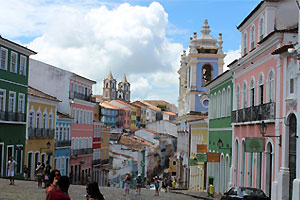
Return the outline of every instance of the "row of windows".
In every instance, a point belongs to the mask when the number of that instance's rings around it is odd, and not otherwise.
[[[54,169],[58,169],[60,172],[62,176],[69,175],[68,171],[69,165],[69,158],[62,157],[58,157],[54,159]]]
[[[26,75],[27,57],[22,55],[20,55],[16,52],[12,51],[7,51],[9,50],[1,46],[0,57],[0,69],[5,70],[7,70],[8,68],[8,60],[10,61],[9,63],[9,71],[13,73],[18,73],[21,75],[27,76]],[[18,69],[18,65],[19,67],[19,72]],[[8,59],[9,58],[11,59]]]
[[[70,140],[70,127],[62,126],[56,126],[56,128],[55,139],[59,141],[68,140]]]
[[[93,124],[93,112],[88,110],[79,109],[73,108],[73,123],[86,124],[91,124],[89,125]]]
[[[94,149],[93,152],[93,160],[96,160],[101,159],[101,149]]]
[[[41,128],[48,129],[46,128],[53,129],[53,118],[52,109],[51,112],[48,117],[46,109],[43,115],[40,111],[38,111],[35,116],[35,112],[32,110],[31,109],[29,116],[29,127],[32,128]]]
[[[16,100],[17,102],[16,96],[16,92],[12,91],[9,91],[8,106],[8,112],[13,112],[24,113],[25,109],[25,94],[21,93],[18,94],[18,102],[17,111],[16,108]],[[0,112],[2,111],[6,111],[6,90],[2,89],[0,89]]]
[[[71,149],[81,149],[92,148],[92,138],[90,137],[73,137],[71,143]]]
[[[211,98],[210,109],[211,112],[209,112],[211,116],[209,117],[212,119],[223,117],[226,117],[231,115],[231,89],[229,85],[227,89],[223,88],[222,92],[220,91],[214,93]]]
[[[101,137],[101,134],[102,130],[100,125],[95,125],[94,128],[94,137]]]
[[[245,55],[247,54],[248,50],[250,51],[255,48],[255,45],[256,41],[259,41],[263,39],[264,35],[264,18],[262,17],[259,21],[258,28],[259,28],[258,32],[259,33],[255,34],[255,28],[256,30],[255,24],[252,25],[250,31],[250,38],[249,38],[248,37],[247,30],[243,35],[243,50],[242,54]],[[251,48],[248,48],[248,43],[249,41],[250,47]],[[256,36],[257,35],[258,39],[256,39]]]
[[[91,88],[89,87],[87,87],[78,83],[71,81],[71,90],[72,94],[74,92],[86,95],[87,96],[91,95]]]
[[[237,109],[244,108],[261,104],[265,103],[265,99],[264,95],[265,89],[264,77],[263,73],[260,73],[257,85],[257,87],[255,87],[255,82],[254,77],[251,78],[249,87],[247,89],[247,82],[245,79],[243,83],[242,89],[241,89],[239,84],[237,84],[236,93],[236,101]],[[275,98],[275,76],[273,71],[270,71],[268,75],[267,84],[267,95],[266,93],[267,100],[266,102],[274,102]],[[256,89],[258,90],[257,95],[257,101],[255,101],[255,97]],[[249,94],[249,99],[248,97]]]

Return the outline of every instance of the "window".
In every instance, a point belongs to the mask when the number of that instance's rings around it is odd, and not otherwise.
[[[3,111],[5,111],[5,107],[6,95],[6,91],[4,90],[0,90],[0,112]]]
[[[26,71],[27,61],[27,57],[26,57],[22,55],[20,57],[20,69],[19,74],[22,75],[26,76]]]
[[[18,174],[22,172],[22,166],[21,168],[22,164],[22,160],[23,150],[22,151],[23,147],[22,149],[23,146],[21,145],[17,145],[16,152],[16,160],[17,164],[16,169],[16,173]]]
[[[259,24],[259,40],[262,40],[264,36],[264,20],[265,19],[261,18]]]
[[[221,99],[221,106],[220,104],[221,108],[221,117],[224,117],[225,115],[225,109],[224,111],[225,107],[225,100],[226,102],[225,97],[225,89],[223,89]]]
[[[247,33],[244,33],[243,46],[243,55],[246,55],[247,53]]]
[[[67,134],[68,136],[67,129],[65,126],[64,129],[63,140],[67,140]]]
[[[256,27],[252,26],[251,31],[251,47],[250,45],[251,50],[255,48],[255,28]]]
[[[294,92],[294,78],[290,78],[290,94],[293,94]]]
[[[255,85],[254,80],[253,78],[250,82],[250,106],[254,106],[255,104]]]
[[[59,136],[58,140],[63,140],[62,136],[63,138],[63,127],[60,127],[60,131],[58,136]]]
[[[5,70],[7,70],[8,51],[6,48],[2,48],[1,46],[1,58],[0,69]]]
[[[8,112],[14,112],[15,110],[15,99],[16,93],[11,91],[9,93],[9,99]]]
[[[74,123],[79,123],[79,112],[80,114],[79,110],[76,110],[76,122]]]
[[[49,129],[53,129],[53,114],[49,114]]]
[[[14,73],[17,73],[17,56],[18,56],[16,52],[11,51],[10,62],[10,71]]]
[[[218,102],[217,109],[218,107],[217,113],[218,111],[218,117],[217,115],[218,118],[221,117],[221,108],[222,102],[221,97],[221,93],[219,90],[218,94],[218,98],[217,96],[218,100]]]
[[[217,96],[215,92],[214,97],[214,106],[213,104],[214,108],[213,107],[214,110],[214,118],[217,118]]]
[[[262,104],[264,103],[264,83],[263,76],[261,73],[259,77],[259,83],[258,81],[259,87],[259,103]]]
[[[34,112],[31,111],[29,115],[29,127],[32,128],[34,127]]]
[[[19,96],[18,101],[19,99],[18,104],[18,112],[20,113],[24,113],[25,98],[25,95],[21,93],[19,93]]]
[[[46,129],[47,127],[46,128],[47,124],[47,114],[45,114],[47,113],[43,114],[43,129]]]
[[[240,87],[238,84],[236,92],[236,99],[237,109],[240,109]]]
[[[37,113],[36,120],[36,128],[39,128],[37,129],[41,128],[41,113]]]
[[[231,110],[231,90],[229,86],[227,89],[227,116],[230,116]]]
[[[244,81],[243,86],[243,108],[246,108],[247,106],[247,85],[246,81]]]
[[[67,131],[67,140],[70,140],[70,128],[68,126]]]
[[[268,81],[268,92],[269,90],[268,94],[269,93],[268,95],[269,99],[268,97],[268,102],[274,102],[275,100],[275,87],[274,72],[272,71],[270,71]]]
[[[209,64],[205,64],[202,68],[202,86],[203,86],[207,85],[205,84],[212,80],[212,73],[213,69],[211,65]]]

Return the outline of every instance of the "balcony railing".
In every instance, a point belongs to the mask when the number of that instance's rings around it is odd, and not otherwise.
[[[54,136],[54,129],[50,129],[34,128],[28,128],[28,137],[31,138],[53,138]]]
[[[243,122],[258,121],[263,120],[274,119],[275,115],[275,103],[273,102],[269,103],[268,103],[255,106],[249,107],[243,109],[232,111],[232,122],[235,123]]]
[[[24,113],[10,112],[4,111],[0,111],[0,120],[5,121],[9,121],[22,122],[26,122],[26,115]]]
[[[55,147],[64,147],[71,146],[71,140],[62,140],[58,141],[55,141]]]
[[[80,155],[91,154],[93,153],[93,149],[91,148],[86,148],[84,149],[75,149],[71,150],[71,156],[75,156],[75,157]]]
[[[104,159],[106,160],[101,160],[101,163],[102,165],[109,164],[109,159]]]
[[[95,103],[96,102],[96,98],[91,96],[92,95],[87,95],[80,93],[74,92],[70,92],[70,97],[68,98],[73,99],[75,99],[73,98],[83,100]]]
[[[95,159],[97,160],[93,160],[92,163],[94,165],[100,165],[101,163],[101,159]]]

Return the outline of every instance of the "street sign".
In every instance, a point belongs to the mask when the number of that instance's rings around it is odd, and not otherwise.
[[[207,162],[220,162],[220,154],[218,153],[214,153],[208,152],[207,155]]]
[[[198,162],[197,159],[189,159],[188,161],[188,165],[191,166],[197,166],[198,163],[196,162]]]
[[[198,154],[202,153],[206,153],[207,151],[207,145],[203,144],[197,144],[197,152]]]
[[[201,154],[196,154],[197,161],[200,162],[207,162],[207,154],[205,153],[199,153]]]
[[[250,137],[252,138],[248,137],[250,138],[245,138],[245,152],[263,152],[264,150],[264,138],[260,138]]]

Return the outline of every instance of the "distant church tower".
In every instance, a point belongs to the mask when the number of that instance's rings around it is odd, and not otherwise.
[[[179,77],[179,95],[178,104],[179,116],[194,112],[205,114],[208,112],[209,100],[208,94],[208,90],[205,85],[219,75],[223,73],[224,60],[225,55],[222,50],[222,34],[219,34],[218,41],[210,35],[210,27],[208,23],[207,19],[205,19],[204,24],[201,31],[202,35],[197,38],[197,33],[194,33],[194,36],[190,38],[189,53],[187,54],[185,50],[181,56],[181,65],[178,71]]]
[[[116,88],[117,82],[113,77],[111,72],[109,72],[108,78],[104,79],[103,90],[103,94],[104,98],[112,100],[112,99],[116,99]]]
[[[124,75],[121,82],[118,83],[118,87],[117,98],[121,100],[123,100],[127,102],[130,102],[130,84],[127,80],[125,75]]]
[[[114,80],[111,71],[106,79],[104,79],[103,86],[103,95],[104,99],[111,100],[117,99],[122,100],[128,102],[130,102],[130,84],[127,80],[125,75],[123,76],[122,81],[118,83],[118,90],[117,87],[117,82],[115,78]]]

